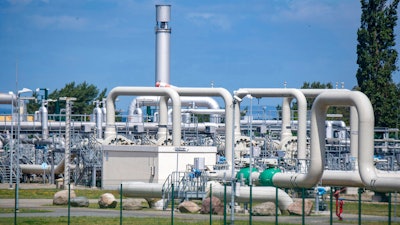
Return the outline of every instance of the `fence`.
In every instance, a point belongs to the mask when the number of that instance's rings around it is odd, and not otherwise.
[[[274,216],[255,216],[254,212],[259,203],[252,201],[254,193],[252,193],[253,187],[249,187],[249,201],[235,204],[233,214],[231,212],[229,186],[223,185],[223,195],[220,199],[224,212],[220,215],[213,215],[213,199],[208,202],[211,210],[206,214],[187,214],[179,212],[177,208],[182,199],[171,200],[165,211],[150,209],[148,205],[143,204],[141,210],[129,210],[124,208],[129,199],[120,194],[124,189],[122,184],[117,188],[121,190],[96,190],[79,187],[71,187],[69,192],[74,191],[77,196],[85,196],[90,202],[89,207],[74,207],[71,203],[77,200],[69,195],[67,206],[53,206],[53,196],[58,190],[54,186],[39,184],[22,184],[17,188],[10,189],[7,183],[0,187],[0,224],[23,224],[27,221],[48,221],[52,224],[97,224],[103,221],[111,221],[110,224],[135,224],[131,221],[139,221],[146,224],[185,224],[184,221],[197,221],[193,224],[309,224],[313,223],[328,224],[345,223],[358,224],[400,224],[398,204],[398,193],[375,193],[361,189],[356,189],[356,193],[349,190],[345,193],[338,187],[331,187],[326,193],[320,194],[315,190],[308,189],[286,190],[294,197],[294,201],[300,204],[301,214],[296,216],[291,215],[285,210],[279,214],[278,201],[280,201],[277,188],[273,188],[276,192]],[[117,204],[116,208],[99,208],[98,201],[100,195],[108,192],[115,196]],[[306,216],[308,202],[313,202],[314,208],[310,215]],[[216,190],[211,186],[208,192],[215,196]],[[201,206],[202,200],[193,201]],[[234,196],[238,201],[242,196]],[[379,200],[379,202],[372,201]]]

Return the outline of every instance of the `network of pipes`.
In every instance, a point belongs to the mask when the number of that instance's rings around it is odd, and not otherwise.
[[[125,195],[135,197],[162,197],[166,202],[170,197],[171,188],[182,189],[181,195],[175,198],[203,198],[207,192],[206,187],[212,182],[214,195],[223,194],[223,183],[231,186],[231,200],[248,202],[248,188],[253,184],[253,201],[265,201],[275,199],[275,187],[290,189],[305,188],[313,190],[318,187],[355,187],[378,192],[395,192],[400,190],[400,149],[396,129],[375,129],[373,108],[368,98],[362,92],[340,89],[245,88],[241,88],[231,93],[224,88],[206,87],[177,87],[170,84],[170,5],[156,5],[156,66],[155,85],[144,87],[114,87],[103,101],[97,102],[90,120],[80,119],[72,113],[74,98],[65,97],[66,106],[60,114],[48,114],[47,107],[49,100],[45,98],[41,100],[41,106],[34,115],[27,115],[25,101],[18,93],[0,94],[0,104],[11,104],[12,114],[1,117],[0,128],[3,132],[0,136],[0,182],[12,185],[17,182],[38,182],[55,184],[59,182],[62,187],[70,184],[112,189],[116,189],[123,183]],[[244,114],[240,103],[245,99],[282,98],[282,111],[272,114],[253,111],[253,106]],[[127,117],[122,121],[116,119],[115,100],[120,96],[131,96],[132,100]],[[350,111],[350,124],[346,124],[341,117],[336,120],[327,120],[327,109],[334,106],[348,107]],[[291,202],[291,196],[279,188],[279,207],[284,210]],[[307,103],[311,98],[313,102],[311,110],[307,110]],[[297,110],[291,109],[293,99],[297,104]],[[374,138],[378,132],[383,135],[379,140]]]

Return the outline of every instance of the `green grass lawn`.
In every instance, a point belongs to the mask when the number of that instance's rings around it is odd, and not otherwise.
[[[24,218],[22,217],[17,219],[18,225],[42,225],[46,224],[57,225],[65,225],[68,221],[68,217],[62,217],[54,218],[50,217],[34,218]],[[70,217],[70,223],[73,224],[98,225],[96,224],[108,225],[112,225],[119,224],[120,221],[119,218],[101,217]],[[123,218],[123,224],[138,225],[171,225],[171,218]],[[184,225],[188,224],[193,225],[203,225],[210,224],[208,220],[199,221],[187,219],[177,219],[177,218],[173,220],[175,225]],[[0,218],[0,224],[13,224],[14,218]],[[253,225],[270,225],[275,224],[274,222],[253,221]],[[235,220],[235,224],[240,225],[248,225],[248,221]],[[218,225],[222,225],[224,221],[220,220],[213,220],[213,224]],[[281,225],[291,225],[286,223],[278,223]]]
[[[22,199],[52,199],[55,193],[61,190],[57,189],[19,189],[19,198]],[[112,193],[118,200],[119,196],[119,191],[115,190],[101,190],[81,189],[74,189],[76,196],[84,196],[88,198],[89,199],[98,199],[102,194],[107,193]],[[13,189],[0,189],[0,199],[10,199],[14,198],[15,194],[15,190]]]

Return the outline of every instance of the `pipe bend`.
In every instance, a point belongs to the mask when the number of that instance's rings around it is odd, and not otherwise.
[[[114,107],[115,99],[119,96],[146,95],[151,96],[167,96],[171,98],[173,103],[173,112],[174,110],[173,121],[177,127],[173,129],[173,143],[176,147],[180,145],[181,135],[181,131],[180,126],[181,122],[180,111],[181,105],[178,93],[171,88],[144,87],[135,87],[119,86],[121,87],[116,87],[111,90],[107,97],[106,102],[107,117],[105,135],[105,139],[112,136],[116,136],[115,125],[115,105]]]

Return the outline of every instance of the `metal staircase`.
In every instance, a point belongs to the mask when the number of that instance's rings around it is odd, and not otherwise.
[[[182,200],[199,199],[204,199],[207,193],[206,189],[206,185],[208,178],[205,173],[198,171],[193,172],[174,172],[168,176],[166,180],[163,185],[162,192],[163,203],[163,208],[165,211],[167,207],[171,200],[178,199]]]

